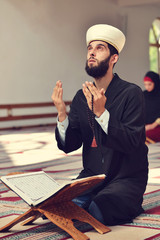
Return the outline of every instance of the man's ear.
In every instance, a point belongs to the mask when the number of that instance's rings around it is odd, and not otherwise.
[[[113,56],[112,54],[111,61],[114,65],[118,60],[119,56],[118,54],[114,54]]]

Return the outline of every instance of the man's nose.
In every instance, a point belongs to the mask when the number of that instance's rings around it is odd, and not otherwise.
[[[95,52],[93,50],[90,52],[90,56],[93,57],[95,56]]]

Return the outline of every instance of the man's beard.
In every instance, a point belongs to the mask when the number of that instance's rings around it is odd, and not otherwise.
[[[87,59],[86,64],[85,69],[88,75],[96,79],[98,79],[104,77],[108,70],[109,66],[109,64],[110,56],[108,57],[104,60],[100,62],[98,62],[98,66],[90,66],[89,68],[88,64],[88,60]]]

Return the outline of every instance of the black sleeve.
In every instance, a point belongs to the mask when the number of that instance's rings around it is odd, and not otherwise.
[[[122,116],[120,120],[114,116],[110,115],[110,118],[108,128],[108,135],[107,135],[103,133],[102,139],[102,143],[115,150],[117,150],[123,152],[129,153],[139,147],[139,145],[145,142],[144,113],[144,100],[142,90],[138,87],[133,87],[128,90],[127,96],[124,96],[125,100],[125,105],[124,103],[121,107]]]

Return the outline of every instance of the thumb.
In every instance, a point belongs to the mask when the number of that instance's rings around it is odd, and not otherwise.
[[[105,91],[103,87],[100,91],[101,95],[104,95],[105,93]]]

